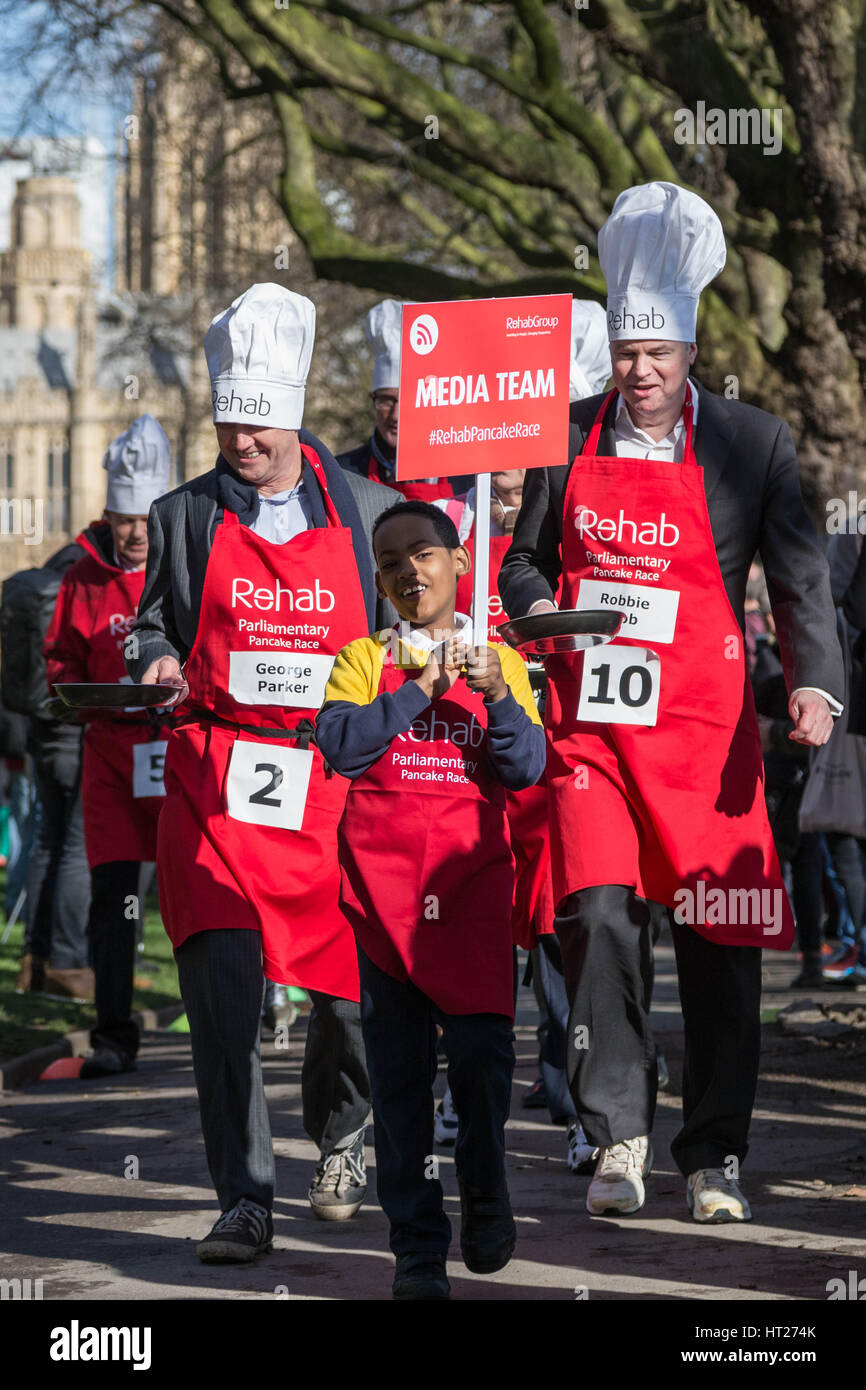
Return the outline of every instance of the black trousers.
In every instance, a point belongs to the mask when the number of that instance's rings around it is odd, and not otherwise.
[[[588,1140],[602,1147],[651,1132],[656,1103],[657,1071],[649,1014],[653,981],[653,940],[662,919],[667,916],[673,936],[684,1025],[683,1124],[670,1149],[683,1175],[708,1167],[723,1167],[731,1156],[744,1160],[758,1074],[760,1042],[761,951],[758,947],[725,946],[708,941],[690,927],[676,923],[663,906],[640,899],[630,887],[610,885],[585,889],[569,897],[555,923],[562,951],[570,1007],[567,1073],[575,1105]]]
[[[176,952],[180,986],[189,1021],[193,1063],[208,1165],[222,1212],[230,1209],[243,1196],[269,1209],[273,1204],[275,1174],[272,1141],[261,1068],[260,1018],[264,987],[260,933],[246,929],[203,930],[188,939]],[[370,1101],[361,1035],[359,1004],[316,993],[308,1030],[302,1078],[305,1131],[321,1149],[337,1148],[364,1125],[369,1115]]]
[[[505,1124],[508,1117],[514,1057],[512,1020],[500,1014],[444,1015],[415,984],[398,981],[382,971],[359,949],[361,988],[361,1015],[372,1090],[378,1198],[390,1222],[390,1246],[395,1255],[424,1251],[445,1255],[450,1243],[450,1224],[445,1214],[434,1146],[433,1085],[437,1070],[436,1024],[441,1025],[448,1062],[448,1080],[459,1121],[454,1164],[461,1180],[486,1192],[495,1192],[505,1180]]]
[[[131,1017],[138,914],[133,905],[138,903],[140,862],[136,861],[113,861],[95,867],[91,872],[90,936],[95,985],[97,1025],[91,1033],[91,1045],[95,1048],[107,1047],[134,1058],[139,1047],[139,1027]]]
[[[560,946],[556,936],[548,933],[540,936],[531,953],[532,965],[532,984],[539,1013],[539,1023],[537,1031],[539,1046],[539,1071],[544,1084],[551,1121],[555,1124],[568,1123],[575,1119],[575,1108],[567,1080],[566,1065],[568,1038],[569,1003],[566,992]]]

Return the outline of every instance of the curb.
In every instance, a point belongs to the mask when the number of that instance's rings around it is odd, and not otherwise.
[[[6,1062],[0,1062],[0,1092],[17,1088],[31,1080],[37,1079],[48,1065],[61,1058],[69,1056],[84,1056],[90,1048],[90,1029],[70,1031],[61,1039]],[[184,1004],[180,1001],[157,1010],[145,1009],[133,1013],[132,1017],[138,1024],[142,1032],[158,1030],[166,1027],[185,1012]]]

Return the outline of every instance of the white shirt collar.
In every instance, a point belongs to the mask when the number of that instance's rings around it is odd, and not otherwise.
[[[401,638],[416,650],[429,651],[440,644],[443,638],[433,639],[426,631],[409,627],[407,633],[405,624],[401,622]],[[455,620],[458,630],[455,635],[472,645],[472,624],[470,616],[455,612]]]

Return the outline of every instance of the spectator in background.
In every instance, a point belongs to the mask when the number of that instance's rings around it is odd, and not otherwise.
[[[85,852],[80,790],[82,747],[82,729],[60,723],[50,711],[42,648],[64,572],[84,554],[77,544],[69,544],[53,555],[41,569],[21,572],[4,581],[0,622],[2,637],[2,692],[6,707],[29,716],[28,749],[32,759],[39,810],[35,841],[28,866],[25,945],[17,983],[18,992],[32,991],[89,1003],[94,997],[94,977],[89,965],[88,920],[90,905],[90,880]]]
[[[7,918],[18,908],[18,916],[21,912],[19,901],[26,884],[27,867],[35,833],[37,818],[37,804],[31,764],[27,752],[28,725],[26,717],[8,710],[0,702],[0,753],[4,766],[4,801],[8,810],[7,831],[8,847],[5,853],[7,871],[4,898],[4,907]]]
[[[373,384],[369,394],[373,410],[374,428],[367,440],[353,450],[337,455],[337,461],[344,470],[397,489],[408,499],[431,501],[465,491],[472,481],[471,477],[429,478],[398,482],[395,478],[398,436],[402,311],[403,305],[399,300],[387,299],[374,306],[366,316],[366,339],[374,355]]]

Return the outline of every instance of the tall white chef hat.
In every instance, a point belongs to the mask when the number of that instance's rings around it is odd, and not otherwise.
[[[302,423],[306,381],[309,371],[315,335],[315,307],[310,300],[274,283],[254,284],[213,320],[203,340],[211,382],[214,423],[228,422],[296,430]]]
[[[166,491],[169,482],[170,462],[170,445],[163,429],[152,415],[145,413],[133,421],[129,427],[110,444],[103,458],[103,467],[108,471],[106,510],[133,516],[147,515],[152,503]]]
[[[573,299],[572,308],[570,382],[570,402],[576,401],[600,393],[611,374],[611,364],[606,315],[604,308],[598,302]]]
[[[626,189],[618,198],[598,237],[599,260],[607,285],[607,320],[609,339],[652,339],[694,342],[700,293],[723,269],[726,257],[725,240],[720,220],[710,206],[699,195],[667,182],[654,182]]]
[[[375,355],[372,391],[385,388],[399,388],[400,378],[402,302],[391,299],[386,299],[373,307],[366,316],[366,336],[368,342]]]

